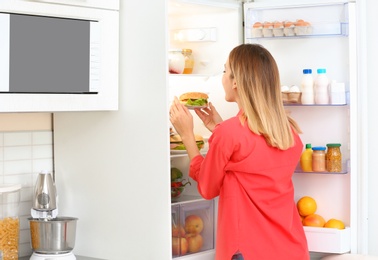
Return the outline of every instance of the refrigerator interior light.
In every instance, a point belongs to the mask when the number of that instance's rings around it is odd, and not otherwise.
[[[187,42],[197,42],[210,41],[214,42],[217,40],[216,33],[216,29],[215,27],[212,27],[208,28],[196,28],[182,29],[174,30],[172,34],[173,35],[173,39],[174,41]]]

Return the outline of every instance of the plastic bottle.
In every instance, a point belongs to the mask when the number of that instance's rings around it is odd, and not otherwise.
[[[301,103],[304,104],[309,105],[314,104],[314,82],[311,69],[304,69],[303,72],[303,76],[301,82],[301,88],[302,92],[301,99]]]
[[[312,172],[312,156],[313,152],[312,149],[311,144],[306,144],[305,149],[302,154],[300,160],[300,164],[303,172]]]
[[[326,69],[322,68],[321,68],[317,70],[317,77],[314,83],[315,100],[315,104],[329,104],[329,96],[328,92],[329,80],[326,74]]]

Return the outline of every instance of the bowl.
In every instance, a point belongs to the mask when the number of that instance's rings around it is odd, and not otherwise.
[[[180,198],[185,189],[185,186],[180,186],[182,187],[171,187],[171,198],[172,200],[176,200]]]
[[[171,198],[172,200],[176,200],[181,197],[184,191],[185,191],[186,185],[191,185],[190,181],[189,180],[187,181],[184,179],[177,179],[179,180],[171,181]]]
[[[31,242],[33,251],[37,253],[46,254],[59,254],[68,253],[72,251],[74,247],[75,243],[76,229],[77,218],[69,217],[59,217],[52,219],[42,219],[28,218],[30,226]]]

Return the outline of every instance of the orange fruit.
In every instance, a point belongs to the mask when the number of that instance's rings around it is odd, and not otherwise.
[[[312,214],[305,217],[302,222],[303,226],[321,227],[323,227],[325,225],[325,221],[323,217],[317,214]]]
[[[317,204],[315,200],[311,197],[307,196],[303,196],[305,197],[300,198],[297,203],[297,207],[298,211],[301,216],[307,216],[315,213],[317,208]]]
[[[341,220],[335,219],[330,219],[325,223],[324,227],[328,228],[345,229],[345,225]]]

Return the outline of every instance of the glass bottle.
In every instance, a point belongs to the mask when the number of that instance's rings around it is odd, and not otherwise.
[[[312,161],[312,170],[315,172],[325,172],[326,170],[326,162],[325,158],[326,156],[326,152],[325,154],[326,147],[318,146],[320,147],[314,147],[312,148],[313,152]]]
[[[327,144],[326,163],[326,168],[328,172],[341,172],[342,170],[342,155],[340,149],[341,144],[337,143],[330,143],[332,144]]]
[[[185,61],[185,65],[184,69],[183,74],[192,74],[194,66],[194,60],[192,54],[192,50],[190,49],[183,49],[182,52],[183,56],[184,54]]]

